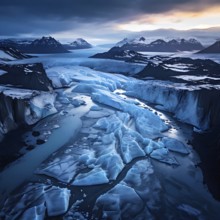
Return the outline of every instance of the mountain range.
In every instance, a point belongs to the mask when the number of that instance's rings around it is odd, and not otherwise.
[[[186,39],[190,38],[194,38],[200,41],[205,46],[211,45],[212,42],[219,38],[220,34],[220,27],[213,27],[209,28],[204,28],[200,29],[198,28],[186,30],[178,30],[170,28],[166,28],[153,30],[142,31],[138,32],[133,32],[127,35],[126,36],[126,37],[131,38],[136,38],[140,36],[144,36],[146,38],[151,42],[162,37],[163,39],[167,41],[173,39],[185,38]]]
[[[158,39],[150,43],[147,42],[146,38],[142,36],[142,37],[135,38],[131,39],[126,38],[116,44],[116,46],[118,46],[125,50],[143,51],[146,52],[169,52],[188,51],[200,50],[204,49],[203,45],[197,40],[193,38],[187,39],[189,40],[184,39],[180,39],[180,40],[173,39],[169,41],[161,40],[163,39]]]
[[[44,53],[42,54],[49,53],[66,53],[70,52],[67,50],[72,49],[79,49],[90,48],[93,46],[84,40],[85,39],[80,38],[76,40],[69,44],[62,44],[58,41],[52,37],[47,37],[43,36],[43,37],[39,39],[32,40],[26,39],[28,40],[12,39],[4,39],[0,40],[0,46],[3,47],[8,47],[12,48],[17,49],[24,53]]]

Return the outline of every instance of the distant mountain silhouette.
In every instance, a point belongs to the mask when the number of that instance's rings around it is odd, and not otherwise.
[[[15,48],[19,50],[24,53],[64,53],[68,52],[68,50],[64,48],[62,44],[53,38],[51,37],[42,37],[41,39],[37,39],[32,41],[23,41],[7,39],[3,40],[0,41],[0,46],[3,46]]]
[[[148,52],[169,52],[188,51],[199,50],[204,49],[203,45],[198,41],[197,40],[192,38],[188,40],[183,39],[179,40],[175,40],[175,39],[168,41],[167,42],[161,39],[156,40],[150,43],[147,43],[145,38],[143,37],[138,37],[140,38],[130,39],[126,38],[116,44],[116,46],[118,46],[125,50],[143,51]]]

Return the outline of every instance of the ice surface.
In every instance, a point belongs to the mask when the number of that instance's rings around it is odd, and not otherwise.
[[[45,213],[47,210],[48,215],[51,216],[63,214],[67,211],[70,195],[70,190],[67,189],[39,183],[29,183],[28,185],[24,186],[22,190],[14,196],[10,196],[5,202],[2,210],[1,211],[1,216],[7,220],[20,219],[26,220],[33,219],[39,220],[44,219]]]
[[[115,115],[110,116],[107,118],[103,118],[99,119],[97,123],[93,126],[100,129],[104,129],[107,134],[108,135],[103,135],[102,140],[103,143],[111,143],[116,137],[119,141],[118,151],[119,151],[122,158],[125,163],[128,163],[137,157],[143,156],[146,154],[145,153],[142,149],[139,144],[144,144],[145,139],[140,136],[137,132],[133,131],[132,130],[125,127],[123,123],[127,123],[128,122],[130,118],[128,114],[124,113],[120,113]]]
[[[26,210],[23,215],[22,215],[20,219],[23,220],[44,220],[46,208],[44,203],[42,204],[41,204],[37,206],[32,207]]]
[[[186,122],[195,126],[203,130],[209,129],[209,123],[210,119],[208,114],[205,115],[206,119],[204,119],[203,109],[198,105],[199,101],[198,93],[192,91],[200,90],[200,88],[193,86],[186,86],[185,84],[160,81],[154,80],[149,81],[141,82],[132,82],[129,84],[127,84],[125,90],[127,91],[126,94],[134,97],[142,99],[161,106],[161,108],[167,111],[174,113],[176,118],[180,119],[181,121]],[[207,87],[207,85],[204,86]]]
[[[161,120],[159,116],[156,115],[149,110],[147,109],[142,109],[134,104],[128,100],[129,101],[126,101],[119,96],[119,95],[111,93],[107,91],[99,90],[96,91],[96,92],[92,94],[92,99],[97,102],[103,104],[113,107],[124,112],[128,113],[135,118],[136,122],[136,126],[139,131],[142,135],[151,137],[160,136],[160,132],[164,131],[168,129],[168,126]]]
[[[118,75],[109,75],[109,74],[97,71],[91,69],[86,67],[72,66],[65,66],[61,67],[53,67],[48,69],[47,72],[48,77],[52,80],[54,86],[57,87],[68,86],[72,83],[76,82],[86,84],[85,88],[85,90],[87,85],[87,92],[88,90],[88,85],[93,85],[96,89],[99,85],[102,89],[106,88],[112,91],[116,89],[117,87],[121,85],[122,82],[125,82],[125,77]],[[83,90],[82,87],[81,90]]]
[[[146,154],[149,154],[147,155],[151,154],[154,150],[164,148],[165,147],[163,143],[161,142],[156,142],[152,140],[149,140],[146,146],[145,145],[145,150]]]
[[[93,126],[91,127],[94,131],[94,135],[89,130],[87,135],[84,130],[85,137],[77,141],[74,145],[67,148],[61,154],[61,152],[51,160],[43,164],[36,172],[40,174],[45,174],[66,183],[72,183],[74,185],[93,185],[106,183],[111,180],[115,180],[126,164],[139,157],[143,157],[147,154],[149,154],[154,150],[158,148],[157,143],[152,141],[126,126],[132,120],[130,114],[122,112],[109,110],[103,107],[100,111],[90,111],[83,123],[87,126]],[[150,112],[154,118],[156,115]],[[84,168],[90,168],[85,172]],[[101,114],[101,118],[97,117]]]
[[[106,173],[103,169],[99,168],[94,168],[93,170],[85,174],[80,174],[77,176],[76,177],[72,184],[72,185],[85,186],[91,185],[95,185],[102,184],[110,182],[109,181],[106,175]]]
[[[65,188],[62,189],[58,187],[52,187],[52,188],[47,190],[45,193],[45,199],[47,210],[48,216],[55,216],[63,214],[67,211],[69,204],[70,192],[71,191]]]
[[[142,219],[151,219],[152,215],[150,214],[149,209],[154,209],[155,204],[160,201],[158,192],[161,188],[159,183],[154,174],[153,168],[149,160],[141,160],[136,163],[128,172],[123,180],[113,188],[106,193],[102,195],[97,199],[95,207],[95,211],[99,213],[100,211],[102,214],[101,218],[108,219],[136,219],[135,217],[142,212]],[[142,210],[145,210],[143,214]]]
[[[128,132],[124,134],[121,139],[120,148],[124,162],[127,163],[131,162],[133,159],[138,157],[145,156],[145,153],[141,148],[137,142],[136,142],[134,137]]]
[[[119,184],[115,186],[115,187],[105,194],[99,197],[97,201],[96,200],[96,205],[95,209],[102,210],[103,210],[103,214],[102,218],[107,219],[133,219],[137,213],[138,213],[142,210],[143,206],[143,202],[139,196],[137,194],[132,188],[125,185]]]
[[[40,174],[44,174],[55,178],[59,180],[67,183],[71,181],[76,173],[77,170],[79,170],[77,161],[74,160],[78,158],[76,158],[71,155],[63,155],[65,156],[61,156],[59,159],[57,158],[52,161],[47,163],[46,167],[39,168],[36,172],[36,173]]]
[[[179,165],[179,164],[175,158],[171,156],[169,156],[169,152],[168,149],[164,148],[161,148],[154,150],[150,155],[151,158],[158,160],[161,162],[162,162],[172,165]]]
[[[135,163],[127,173],[125,177],[122,182],[122,183],[134,188],[137,193],[143,200],[148,201],[149,201],[149,205],[151,198],[149,197],[154,197],[155,202],[157,199],[157,192],[161,187],[159,182],[154,173],[154,169],[149,159],[145,159],[139,161]]]
[[[165,147],[169,149],[171,151],[172,151],[183,154],[189,154],[189,151],[185,145],[181,142],[177,140],[172,138],[165,137],[163,138],[162,139],[163,144],[164,142]]]
[[[42,164],[36,171],[36,173],[40,174],[44,174],[55,178],[63,182],[68,183],[73,180],[74,176],[78,174],[82,168],[83,169],[89,165],[89,161],[93,159],[94,159],[94,152],[91,150],[86,149],[85,150],[86,146],[80,145],[76,148],[75,149],[72,145],[66,149],[65,150],[61,156],[60,154],[57,158],[56,155],[54,158],[47,162]]]
[[[54,105],[55,100],[56,98],[56,94],[54,93],[41,93],[41,94],[34,97],[30,100],[30,109],[26,111],[26,120],[28,124],[32,124],[49,115],[53,114],[57,112],[57,110]]]
[[[123,162],[120,156],[116,153],[112,153],[114,152],[107,154],[100,156],[100,157],[97,161],[97,165],[100,165],[105,171],[106,169],[106,174],[109,180],[116,180],[116,179],[121,171],[123,170],[124,166]]]
[[[89,215],[88,216],[88,212],[86,210],[82,212],[78,211],[79,207],[79,205],[84,201],[82,198],[81,200],[77,200],[70,208],[68,212],[64,215],[63,220],[87,220]]]
[[[114,113],[114,111],[106,110],[100,111],[102,110],[96,111],[98,110],[90,110],[85,116],[89,118],[100,118],[108,116]]]
[[[162,132],[166,130],[168,130],[168,126],[157,116],[148,110],[142,113],[146,113],[137,117],[136,122],[136,127],[139,132],[144,136],[149,137],[160,136],[160,132]]]
[[[53,177],[66,183],[68,183],[73,180],[78,180],[73,183],[76,184],[80,184],[88,182],[91,184],[100,184],[101,180],[104,183],[109,180],[115,179],[123,168],[124,166],[120,156],[117,153],[115,149],[114,134],[111,135],[103,134],[103,136],[100,140],[100,142],[94,142],[99,137],[96,135],[91,135],[91,132],[87,138],[83,138],[73,145],[65,149],[62,154],[60,153],[51,160],[42,165],[36,172],[40,174],[45,174],[49,176]],[[95,170],[90,172],[89,171],[81,173],[82,170],[88,167],[90,170],[93,169]],[[99,171],[99,180],[94,177],[96,171]],[[93,144],[89,144],[91,140]],[[101,167],[104,170],[100,170]]]

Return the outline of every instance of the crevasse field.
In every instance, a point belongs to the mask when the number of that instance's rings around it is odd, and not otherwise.
[[[103,48],[95,48],[83,50],[76,50],[68,54],[45,55],[25,60],[10,62],[16,64],[42,62],[48,75],[56,89],[50,92],[43,92],[31,100],[31,107],[37,118],[44,118],[33,125],[32,130],[24,132],[23,138],[26,145],[19,151],[22,155],[19,159],[8,165],[0,174],[0,202],[1,208],[0,217],[7,220],[18,219],[26,220],[61,219],[65,220],[80,219],[130,219],[134,220],[151,219],[200,219],[219,220],[220,203],[213,199],[203,182],[202,172],[198,166],[199,158],[188,141],[195,126],[199,123],[193,112],[194,99],[188,98],[191,102],[188,116],[178,112],[174,115],[166,112],[161,106],[151,104],[143,100],[156,99],[149,89],[146,93],[146,86],[149,82],[135,79],[130,77],[144,68],[144,64],[135,64],[119,61],[87,58],[98,52],[107,50]],[[21,97],[29,95],[29,90],[7,89],[7,93]],[[166,109],[172,108],[172,101],[167,101]],[[162,92],[158,92],[158,100],[162,99]],[[39,139],[45,141],[39,145],[35,144]],[[220,62],[219,57],[208,57]],[[181,119],[192,126],[176,120]],[[130,76],[119,75],[123,72]],[[34,146],[31,150],[26,146]]]

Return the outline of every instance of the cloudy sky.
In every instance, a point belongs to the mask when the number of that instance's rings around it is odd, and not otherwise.
[[[220,0],[0,0],[0,36],[21,37],[38,37],[44,35],[50,35],[60,39],[82,37],[87,39],[93,43],[105,43],[120,39],[132,32],[145,31],[150,31],[163,28],[167,29],[171,28],[184,31],[197,28],[201,29],[213,27],[220,27]]]

